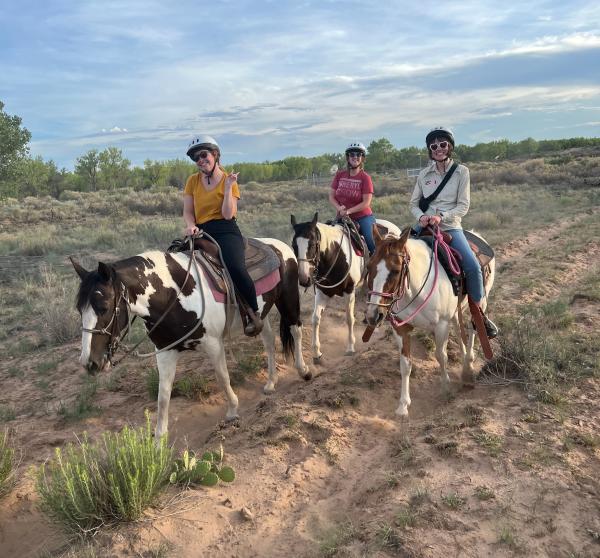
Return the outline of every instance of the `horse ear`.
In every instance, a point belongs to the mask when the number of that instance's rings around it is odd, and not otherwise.
[[[312,222],[313,226],[314,224],[315,226],[318,221],[318,212],[315,212]]]
[[[296,226],[297,222],[295,217],[292,213],[291,216],[291,224],[294,228]]]
[[[372,228],[373,237],[376,245],[377,245],[381,242],[382,238],[382,237],[379,231],[379,228],[376,223],[373,223]]]
[[[406,243],[410,235],[411,231],[411,227],[409,226],[402,231],[399,241],[403,247]]]
[[[71,262],[75,270],[79,276],[82,280],[90,273],[82,267],[76,260],[71,257],[68,258]]]
[[[114,269],[109,265],[102,262],[98,262],[98,272],[103,280],[108,281],[110,281],[114,276]]]

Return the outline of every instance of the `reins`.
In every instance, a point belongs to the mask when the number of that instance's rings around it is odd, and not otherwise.
[[[438,250],[440,246],[446,252],[448,259],[451,271],[457,274],[461,272],[454,251],[444,240],[439,227],[435,226],[430,228],[434,239],[433,254],[430,259],[430,263],[428,271],[424,281],[415,296],[401,310],[394,310],[393,305],[403,298],[409,281],[409,267],[410,257],[405,245],[404,250],[403,263],[398,288],[395,292],[391,293],[372,291],[368,292],[369,297],[373,294],[385,298],[393,298],[389,304],[367,301],[367,304],[374,304],[388,308],[388,318],[394,327],[398,328],[412,321],[421,311],[433,294],[437,285],[439,273],[438,265],[439,261]],[[418,297],[424,288],[429,278],[432,266],[435,266],[433,285],[423,301],[407,318],[400,320],[396,317],[413,303]]]
[[[200,273],[195,256],[194,239],[191,235],[188,239],[190,248],[190,260],[187,267],[185,279],[179,290],[167,308],[153,326],[146,334],[148,338],[174,307],[190,276],[191,266],[193,262],[198,279],[198,287],[202,303],[202,309],[201,314],[193,328],[180,338],[167,346],[153,352],[143,354],[135,351],[146,338],[141,339],[131,348],[126,350],[124,354],[114,363],[111,359],[112,355],[130,332],[133,321],[131,318],[130,305],[125,286],[122,282],[119,299],[115,296],[116,301],[113,315],[109,324],[100,330],[93,330],[82,328],[84,332],[99,333],[111,336],[111,341],[109,347],[109,359],[114,367],[121,363],[127,356],[133,355],[139,358],[146,358],[169,350],[191,336],[198,328],[201,324],[204,317],[205,309],[205,299],[200,277]],[[128,322],[124,335],[120,336],[116,333],[117,342],[112,341],[113,333],[106,331],[120,313],[119,305],[122,298],[125,302],[128,316]],[[114,323],[118,328],[118,323]]]
[[[318,228],[316,228],[317,236],[316,247],[316,253],[314,257],[309,259],[305,258],[298,258],[298,262],[305,261],[313,264],[314,267],[312,281],[313,287],[318,286],[322,288],[333,288],[338,286],[346,280],[350,273],[352,267],[353,255],[353,248],[348,224],[343,221],[340,223],[343,227],[342,235],[335,256],[332,263],[326,273],[318,277],[318,268],[320,260],[320,243],[321,237]],[[343,251],[343,244],[344,238],[348,238],[349,252],[349,259],[348,268],[341,280],[334,284],[326,284],[323,282],[329,275],[336,265],[340,255]]]

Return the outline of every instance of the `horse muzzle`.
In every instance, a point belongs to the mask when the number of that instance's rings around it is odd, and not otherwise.
[[[376,307],[369,309],[366,314],[366,321],[369,326],[376,327],[381,324],[385,317],[384,313],[380,311],[380,309]]]
[[[99,372],[101,372],[109,368],[111,364],[109,359],[104,354],[99,363],[94,360],[87,360],[89,361],[83,365],[87,373],[91,376],[95,376]]]

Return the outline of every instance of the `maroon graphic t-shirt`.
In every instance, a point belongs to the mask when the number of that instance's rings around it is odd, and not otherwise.
[[[334,192],[334,197],[338,204],[343,205],[347,208],[351,208],[361,203],[363,194],[372,194],[374,190],[371,178],[367,173],[361,170],[356,176],[350,176],[348,170],[344,170],[338,172],[334,178],[331,187]],[[359,212],[353,213],[349,216],[354,220],[357,220],[362,217],[373,214],[371,208],[368,207]]]

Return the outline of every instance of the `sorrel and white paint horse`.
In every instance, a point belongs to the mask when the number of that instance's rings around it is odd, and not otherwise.
[[[346,356],[355,355],[354,315],[355,297],[356,289],[363,284],[366,258],[355,253],[348,235],[343,225],[339,224],[332,226],[318,222],[318,213],[315,214],[311,222],[297,223],[294,215],[290,216],[294,232],[292,245],[299,264],[299,274],[300,284],[305,287],[314,284],[316,288],[312,324],[313,328],[312,339],[313,363],[320,363],[322,357],[319,328],[322,314],[331,298],[335,296],[343,297],[346,305],[346,319],[348,330]],[[388,235],[400,237],[400,229],[389,221],[377,219],[377,224],[383,227]]]
[[[451,283],[440,263],[436,261],[432,249],[422,240],[409,238],[410,226],[399,239],[384,239],[375,231],[376,251],[369,261],[367,277],[369,292],[367,319],[369,326],[376,326],[390,313],[394,337],[400,351],[400,369],[402,381],[400,402],[395,414],[407,416],[410,403],[409,380],[411,371],[410,348],[410,331],[416,327],[432,332],[435,338],[436,356],[440,367],[443,391],[447,389],[449,381],[447,369],[447,345],[451,322],[459,329],[458,312],[458,297],[454,295]],[[463,362],[462,379],[467,385],[473,382],[474,341],[475,332],[469,323],[466,347],[459,334],[459,342]],[[485,285],[486,299],[493,285],[495,270],[495,259],[489,263],[490,272]]]
[[[157,352],[156,357],[159,373],[159,388],[156,433],[157,438],[167,432],[169,402],[179,354],[183,351],[203,347],[213,363],[218,381],[224,390],[228,402],[226,416],[228,420],[238,417],[238,399],[231,387],[226,362],[223,336],[226,326],[226,310],[224,302],[217,302],[201,266],[190,265],[190,256],[185,253],[165,253],[158,251],[150,251],[110,264],[99,263],[97,271],[87,271],[73,260],[74,267],[81,279],[76,305],[82,317],[82,350],[80,362],[92,374],[107,366],[128,325],[130,315],[141,317]],[[261,335],[268,357],[268,380],[264,388],[265,393],[274,392],[276,382],[275,339],[267,315],[274,304],[280,313],[280,335],[285,355],[293,353],[298,374],[307,381],[312,375],[303,360],[297,261],[289,246],[275,239],[258,239],[271,246],[280,260],[280,281],[269,291],[258,296],[259,309],[264,320],[264,328]],[[230,332],[242,331],[239,313],[235,313]],[[197,328],[187,339],[177,342],[194,328]]]

